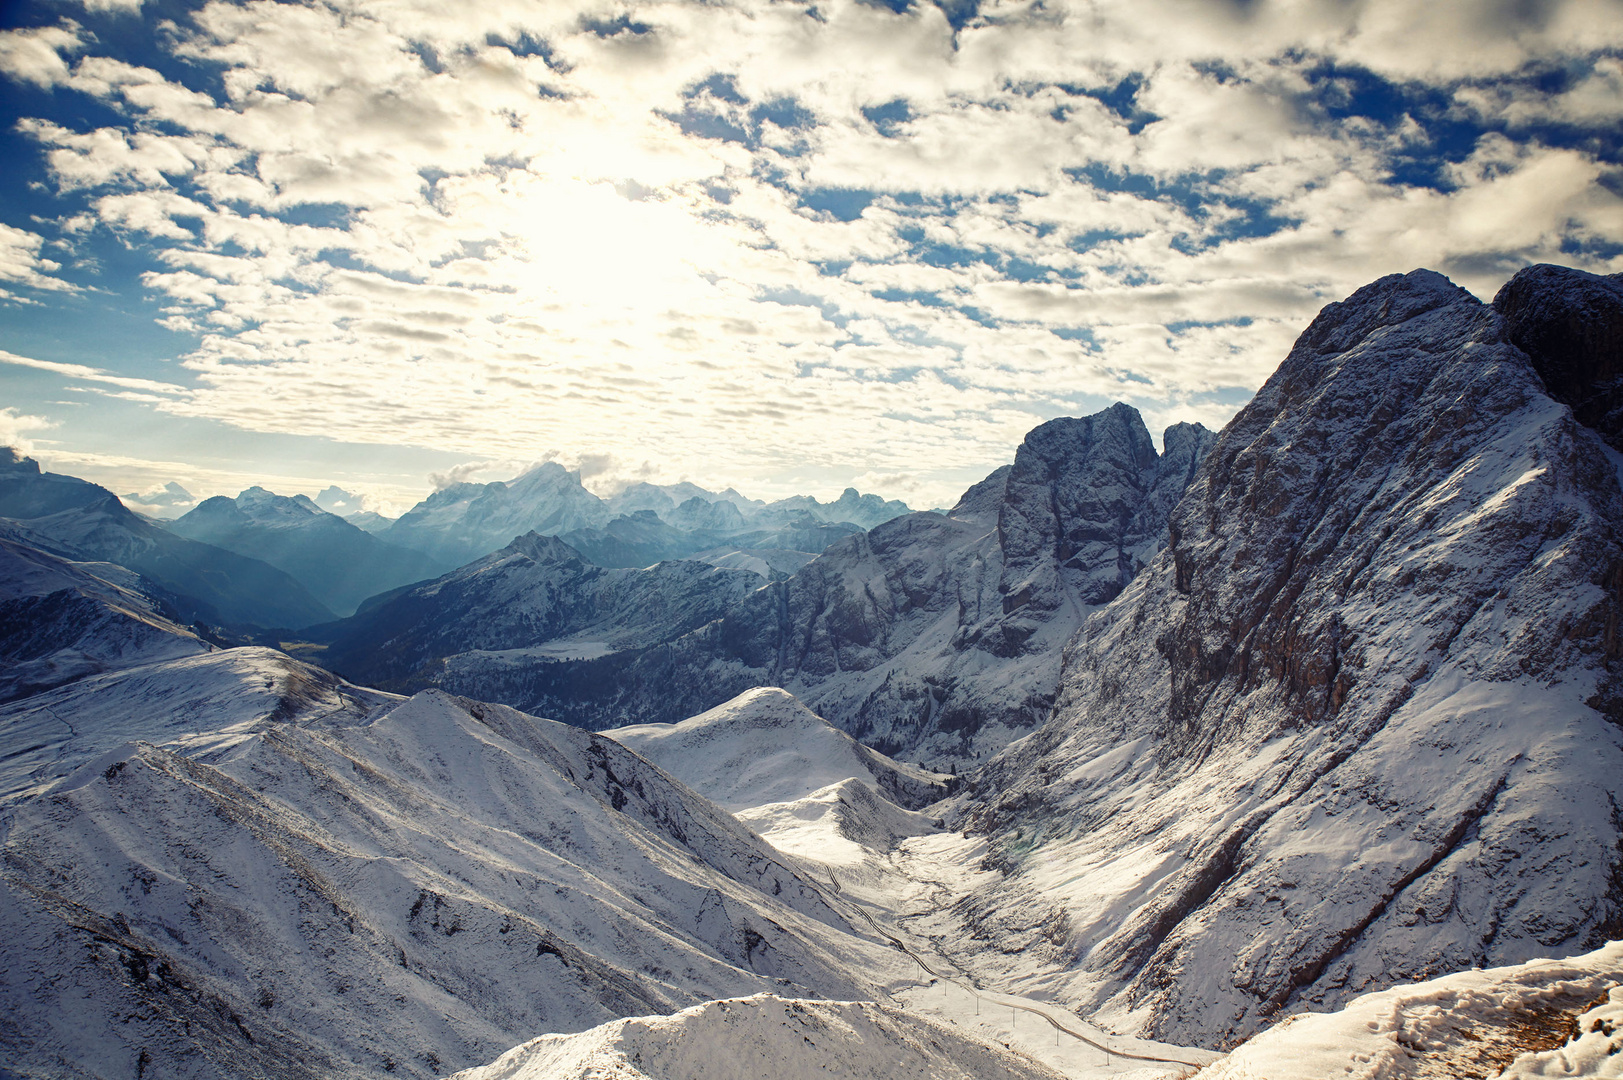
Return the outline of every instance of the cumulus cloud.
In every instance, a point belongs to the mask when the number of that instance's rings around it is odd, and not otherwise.
[[[34,453],[34,446],[29,433],[47,430],[57,426],[56,422],[46,417],[22,413],[14,407],[0,408],[0,446],[10,447],[22,454],[27,455]]]
[[[1407,0],[986,2],[956,29],[937,5],[698,3],[658,0],[611,12],[596,3],[494,1],[447,10],[409,2],[215,3],[152,40],[184,62],[155,71],[67,23],[0,34],[0,71],[21,85],[92,98],[125,119],[89,127],[25,114],[19,128],[40,147],[39,174],[65,203],[64,236],[102,231],[150,258],[141,284],[163,304],[162,325],[197,336],[185,386],[112,384],[118,373],[66,365],[60,375],[155,398],[154,408],[261,430],[434,447],[468,457],[433,483],[512,475],[550,454],[606,490],[634,479],[697,477],[769,493],[809,470],[880,478],[911,501],[945,504],[1043,417],[1127,398],[1156,417],[1217,422],[1268,374],[1315,309],[1378,275],[1430,264],[1483,294],[1527,260],[1556,259],[1612,270],[1623,223],[1600,142],[1545,140],[1538,125],[1616,126],[1623,10],[1614,0],[1413,4]],[[66,287],[36,225],[0,225],[0,279],[39,291]],[[1466,147],[1439,150],[1443,123],[1476,125]],[[1556,67],[1575,73],[1555,92],[1527,74]]]
[[[75,287],[55,274],[63,268],[59,262],[42,256],[44,236],[0,222],[0,280],[48,291],[71,291]],[[18,298],[7,290],[0,288],[0,297]]]
[[[152,487],[143,492],[131,492],[118,497],[126,505],[161,518],[176,518],[190,510],[198,501],[184,486],[174,481],[167,481],[162,486]]]
[[[69,77],[69,66],[65,54],[71,54],[82,47],[77,27],[70,22],[62,25],[15,30],[0,31],[0,73],[15,80],[45,88],[66,82]]]

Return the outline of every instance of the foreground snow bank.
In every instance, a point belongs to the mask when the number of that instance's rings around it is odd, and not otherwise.
[[[672,1015],[617,1020],[575,1035],[544,1035],[511,1050],[489,1065],[460,1072],[452,1080],[567,1080],[593,1078],[680,1080],[797,1080],[814,1077],[824,1080],[1059,1080],[1060,1074],[1021,1054],[983,1043],[938,1023],[875,1003],[795,1000],[762,993],[753,997],[707,1002]]]
[[[1337,1013],[1295,1015],[1236,1049],[1230,1056],[1197,1074],[1198,1080],[1317,1080],[1327,1077],[1369,1080],[1446,1076],[1559,1077],[1623,1077],[1623,942],[1613,942],[1600,950],[1567,960],[1537,960],[1521,965],[1468,971],[1358,997]]]

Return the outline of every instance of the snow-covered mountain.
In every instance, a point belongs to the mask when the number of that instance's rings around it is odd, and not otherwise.
[[[792,1000],[768,993],[745,998],[708,1002],[671,1015],[618,1020],[575,1035],[546,1035],[517,1047],[486,1066],[457,1073],[452,1080],[700,1080],[771,1077],[775,1080],[992,1080],[1061,1080],[1062,1074],[1022,1054],[970,1037],[949,1025],[877,1003]]]
[[[809,552],[778,548],[738,548],[727,545],[692,554],[689,558],[716,566],[751,570],[767,581],[777,581],[791,576],[817,556]]]
[[[795,496],[766,504],[755,516],[759,519],[780,515],[809,514],[817,520],[828,523],[850,523],[867,531],[885,522],[912,512],[906,504],[898,500],[886,500],[877,495],[860,493],[854,488],[847,487],[833,503],[823,503],[811,496]]]
[[[781,686],[850,734],[889,755],[947,768],[996,751],[1046,718],[1058,683],[1063,646],[1091,611],[1114,597],[1164,538],[1166,517],[1214,437],[1198,425],[1174,425],[1165,435],[1166,454],[1158,455],[1137,411],[1120,404],[1088,418],[1054,420],[1032,431],[1013,462],[970,490],[950,514],[912,513],[840,542],[789,578],[752,594],[717,622],[640,653],[534,666],[524,686],[472,680],[456,684],[460,693],[518,703],[532,711],[596,728],[643,720],[675,722],[755,686]]]
[[[598,528],[613,516],[605,502],[582,486],[579,473],[548,461],[507,482],[454,484],[432,494],[394,522],[382,536],[386,541],[427,554],[444,570],[461,566],[503,547],[516,536],[532,531],[544,535],[555,535],[579,529]]]
[[[33,694],[97,672],[209,651],[193,630],[176,623],[140,576],[116,564],[73,562],[21,544],[0,539],[0,702]]]
[[[708,711],[674,724],[643,724],[602,731],[729,811],[804,798],[827,786],[853,777],[862,780],[905,808],[916,808],[937,801],[947,793],[948,778],[887,758],[855,741],[781,689],[770,687],[751,690]]]
[[[292,577],[260,560],[173,534],[133,513],[109,490],[75,477],[41,472],[36,461],[0,446],[0,528],[9,538],[72,560],[114,563],[134,571],[165,593],[183,620],[235,627],[300,627],[331,620],[333,614]]]
[[[666,560],[683,558],[718,545],[726,538],[723,532],[703,528],[681,527],[670,524],[652,509],[640,509],[612,518],[603,528],[573,530],[560,535],[560,539],[579,552],[589,561],[603,567],[645,567]],[[717,505],[732,509],[730,504],[722,503]]]
[[[862,531],[858,526],[843,522],[823,522],[805,512],[763,516],[754,527],[743,523],[730,502],[707,503],[702,511],[694,508],[695,499],[670,512],[671,519],[684,524],[670,524],[649,508],[611,519],[603,528],[564,532],[560,538],[597,565],[608,567],[643,567],[665,560],[696,557],[699,553],[724,548],[739,550],[797,550],[810,557],[846,537]],[[720,523],[719,528],[701,522]]]
[[[365,598],[409,583],[436,576],[436,564],[425,554],[387,543],[321,507],[306,496],[280,496],[255,485],[233,499],[222,496],[207,499],[168,526],[173,533],[260,560],[291,575],[337,615],[349,615]]]
[[[579,473],[549,461],[508,482],[455,484],[432,494],[380,534],[389,542],[428,554],[443,571],[473,561],[526,532],[560,536],[601,566],[642,567],[664,559],[682,558],[725,542],[739,548],[790,548],[817,553],[844,536],[907,512],[906,505],[849,489],[832,504],[802,495],[770,504],[746,498],[730,488],[718,494],[688,482],[666,485],[635,483],[604,500],[582,486]]]
[[[308,668],[269,650],[229,650],[110,675],[52,692],[51,710],[80,718],[67,757],[85,740],[126,734],[143,719],[159,739],[185,728],[174,707],[198,687],[200,662],[213,686],[275,684],[260,694],[211,696],[212,706],[180,710],[195,723],[221,725],[161,746],[130,742],[92,759],[52,787],[0,803],[4,888],[0,890],[0,986],[6,1066],[23,1074],[325,1077],[381,1071],[428,1078],[486,1062],[540,1032],[577,1032],[622,1016],[670,1012],[710,999],[760,993],[871,1000],[905,970],[903,959],[847,908],[724,812],[612,741],[580,730],[432,691],[404,701],[309,679]]]
[[[524,702],[529,671],[562,658],[598,655],[670,639],[713,620],[764,583],[752,570],[715,567],[701,562],[671,561],[640,569],[606,569],[589,563],[559,538],[530,533],[486,557],[440,578],[375,598],[350,619],[309,631],[312,638],[330,644],[322,661],[355,681],[396,689],[478,686],[483,700]]]
[[[244,647],[157,660],[87,676],[66,685],[0,706],[0,728],[13,748],[0,762],[0,802],[19,794],[42,791],[90,761],[135,741],[160,743],[189,756],[208,755],[228,749],[275,724],[321,716],[360,719],[393,696],[353,687],[326,671],[264,647]]]
[[[979,889],[948,919],[987,978],[1007,976],[1127,1029],[1202,1045],[1232,1044],[1296,1009],[1331,1007],[1362,991],[1460,968],[1584,950],[1622,932],[1623,694],[1619,694],[1623,511],[1618,456],[1549,394],[1499,314],[1433,272],[1386,277],[1320,313],[1276,373],[1224,431],[1171,517],[1171,544],[1072,642],[1052,720],[989,766],[962,797],[959,822],[987,836],[1000,879]],[[1004,954],[1021,942],[1025,975]],[[1032,961],[1055,964],[1058,973],[1033,975]]]

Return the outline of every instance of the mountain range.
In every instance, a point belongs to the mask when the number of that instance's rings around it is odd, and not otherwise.
[[[1114,598],[1163,541],[1164,521],[1216,437],[1198,424],[1169,427],[1159,454],[1137,410],[1119,404],[1090,418],[1054,420],[1032,431],[1013,461],[970,489],[947,515],[925,512],[894,518],[832,545],[792,575],[751,591],[704,619],[675,627],[632,606],[612,617],[635,628],[597,628],[590,637],[603,647],[573,652],[549,643],[551,632],[514,618],[480,616],[480,638],[449,632],[425,652],[414,637],[401,638],[424,682],[600,730],[638,721],[674,722],[755,686],[784,687],[855,737],[888,754],[950,768],[988,756],[1039,724],[1053,704],[1065,644],[1089,614]],[[393,654],[377,647],[437,585],[426,585],[320,632],[336,670],[365,683],[396,677]],[[500,579],[471,573],[470,588],[501,590]],[[459,611],[484,611],[486,604],[464,595],[448,605]],[[452,615],[429,616],[426,626],[453,626]]]
[[[597,566],[569,541],[657,545],[671,534],[827,527],[822,504],[762,507],[733,494],[640,485],[597,503],[562,466],[543,466],[509,484],[451,486],[406,525],[429,560],[499,539],[460,565],[363,600],[351,617],[300,622],[299,659],[265,645],[235,647],[194,615],[209,603],[270,604],[243,582],[296,581],[267,562],[169,532],[126,511],[106,492],[13,455],[0,472],[0,679],[13,697],[0,710],[0,1040],[5,1069],[20,1076],[597,1076],[1066,1076],[1363,1077],[1610,1075],[1622,981],[1623,858],[1623,417],[1618,405],[1623,279],[1546,266],[1523,270],[1487,305],[1430,270],[1384,277],[1318,313],[1277,370],[1221,432],[1174,424],[1157,445],[1130,406],[1044,423],[950,511],[859,520],[819,552],[723,544],[640,566]],[[210,514],[319,522],[320,504],[248,492]]]

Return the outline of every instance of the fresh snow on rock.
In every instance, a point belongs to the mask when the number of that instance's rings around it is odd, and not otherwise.
[[[769,687],[752,690],[681,723],[627,726],[603,732],[729,811],[799,799],[829,785],[854,777],[884,793],[900,805],[917,808],[945,795],[949,778],[898,762],[867,748],[811,711],[785,690]]]
[[[946,1024],[872,1002],[832,1002],[797,1000],[764,994],[746,998],[708,1002],[669,1016],[622,1019],[576,1035],[546,1035],[513,1049],[488,1065],[456,1074],[454,1080],[725,1080],[999,1080],[1059,1080],[1063,1075],[1022,1054],[975,1039]]]
[[[1623,1077],[1623,942],[1614,942],[1594,952],[1564,960],[1541,959],[1518,965],[1467,971],[1357,997],[1336,1012],[1297,1014],[1236,1049],[1225,1059],[1197,1073],[1198,1080],[1322,1080],[1331,1076],[1358,1080],[1400,1080],[1428,1077],[1496,1076],[1506,1080],[1529,1080],[1536,1077]]]
[[[1623,578],[1623,495],[1609,448],[1547,394],[1527,357],[1506,341],[1502,318],[1439,275],[1423,271],[1383,279],[1323,311],[1258,395],[1225,430],[1171,519],[1171,543],[1112,606],[1091,619],[1067,652],[1067,674],[1050,723],[995,762],[962,797],[959,822],[987,836],[998,875],[938,922],[943,939],[962,941],[961,960],[985,978],[1053,996],[1120,1029],[1207,1045],[1231,1045],[1294,1010],[1332,1007],[1363,991],[1463,968],[1591,949],[1623,927],[1619,888],[1623,752],[1616,631]]]

